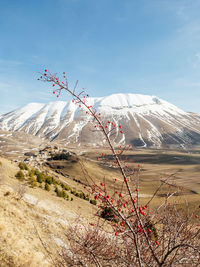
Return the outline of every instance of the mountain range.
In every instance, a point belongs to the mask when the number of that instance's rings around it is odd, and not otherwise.
[[[87,105],[93,106],[97,113],[100,113],[102,118],[105,122],[110,121],[116,125],[116,130],[113,132],[112,139],[115,145],[128,144],[141,147],[165,147],[167,146],[184,147],[200,145],[200,115],[195,113],[187,112],[155,96],[136,94],[114,94],[109,96],[96,98],[87,98]],[[91,116],[88,115],[84,109],[79,107],[79,105],[72,102],[58,101],[47,103],[30,103],[22,107],[5,114],[0,115],[0,129],[8,131],[20,131],[50,140],[58,140],[79,145],[83,144],[95,146],[99,146],[104,144],[101,131],[95,131]],[[122,125],[123,133],[120,132],[119,125]]]

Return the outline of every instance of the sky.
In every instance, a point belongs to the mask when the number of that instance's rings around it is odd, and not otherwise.
[[[117,93],[129,93],[154,95],[171,103],[186,111],[200,113],[200,0],[66,0],[0,0],[0,114],[5,113],[31,102],[39,102],[44,103],[57,100],[53,94],[49,85],[37,80],[41,73],[46,68],[53,73],[59,73],[66,72],[70,84],[72,88],[77,79],[79,83],[78,91],[84,88],[91,97],[99,97]],[[70,99],[67,94],[62,94],[60,100],[66,101]]]

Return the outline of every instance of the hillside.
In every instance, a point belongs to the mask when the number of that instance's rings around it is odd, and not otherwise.
[[[54,266],[52,259],[57,260],[60,251],[64,248],[68,248],[68,242],[66,234],[68,227],[75,226],[82,228],[85,225],[92,225],[97,224],[98,217],[94,216],[97,211],[97,206],[93,205],[85,199],[80,197],[79,192],[88,193],[87,183],[85,175],[92,178],[96,184],[100,185],[100,182],[105,181],[107,188],[107,193],[112,195],[115,190],[125,192],[125,188],[121,187],[123,181],[118,169],[114,167],[110,160],[109,151],[105,151],[109,157],[104,161],[101,149],[90,149],[81,152],[79,149],[79,155],[73,152],[66,151],[61,148],[61,154],[58,147],[52,146],[48,146],[41,150],[32,158],[25,155],[23,157],[27,163],[29,170],[22,169],[26,179],[16,178],[16,174],[20,169],[18,163],[14,162],[3,157],[0,157],[0,233],[0,260],[1,266],[23,266],[27,267],[44,266]],[[172,177],[168,180],[169,184],[164,185],[157,193],[149,207],[152,211],[164,200],[166,195],[169,190],[169,186],[176,189],[175,183],[182,188],[180,192],[170,198],[169,204],[174,202],[181,208],[184,204],[186,198],[191,211],[199,205],[199,166],[200,158],[199,149],[191,150],[189,154],[182,151],[156,150],[142,150],[129,151],[124,155],[135,161],[134,166],[142,162],[140,181],[140,205],[144,205],[148,201],[149,201],[160,184],[160,179],[167,176]],[[56,186],[61,190],[66,187],[68,198],[63,198],[55,192]],[[46,184],[45,179],[49,181],[50,177],[54,177],[54,182],[49,184],[50,190],[45,189]],[[107,228],[105,222],[102,222],[106,231]],[[113,183],[113,176],[118,180]],[[92,199],[93,195],[89,193],[89,198]],[[26,166],[20,163],[22,167]]]
[[[25,266],[29,267],[42,266],[53,266],[52,262],[43,246],[42,241],[46,246],[55,259],[63,244],[64,235],[63,234],[67,226],[76,223],[77,218],[81,219],[83,224],[95,211],[95,206],[82,199],[74,197],[73,201],[67,201],[62,198],[58,198],[53,192],[48,192],[38,187],[32,188],[25,183],[17,180],[15,176],[16,173],[19,169],[16,164],[4,158],[0,157],[0,215],[0,265],[5,267],[10,266]],[[75,186],[77,184],[71,181],[71,186]]]

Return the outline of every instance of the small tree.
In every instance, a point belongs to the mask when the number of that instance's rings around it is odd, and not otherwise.
[[[53,184],[54,182],[54,181],[53,177],[50,176],[46,176],[45,178],[45,182],[49,184]]]
[[[18,180],[23,181],[25,178],[24,174],[21,170],[17,172],[15,176]]]
[[[28,173],[29,177],[34,178],[35,174],[35,171],[32,169],[28,171],[30,172]]]
[[[38,178],[36,178],[38,183],[42,183],[44,180],[44,175],[41,173],[37,173],[36,177]]]
[[[131,149],[131,146],[121,146],[117,148],[114,147],[112,138],[116,131],[124,135],[123,125],[114,121],[105,121],[97,111],[87,100],[87,95],[84,90],[79,93],[76,92],[77,82],[72,91],[69,87],[65,73],[60,77],[45,70],[39,80],[51,83],[54,89],[53,93],[59,97],[62,91],[65,91],[73,97],[72,102],[88,115],[93,122],[94,131],[99,131],[102,135],[108,146],[112,154],[109,158],[103,153],[95,159],[104,163],[109,160],[118,169],[121,174],[120,190],[109,193],[109,189],[104,180],[97,185],[80,161],[87,185],[90,187],[89,192],[93,196],[99,207],[109,208],[110,213],[116,223],[111,220],[107,220],[101,223],[99,221],[93,225],[93,229],[89,226],[84,228],[84,231],[79,231],[76,226],[66,235],[71,245],[68,252],[67,248],[62,255],[62,266],[74,266],[80,265],[85,266],[137,266],[141,267],[146,266],[150,267],[159,266],[198,266],[200,259],[200,245],[199,238],[200,232],[199,225],[199,218],[196,208],[193,212],[194,214],[177,209],[177,205],[169,205],[168,200],[177,193],[177,188],[167,193],[163,203],[154,210],[149,209],[149,205],[156,195],[160,188],[164,186],[169,177],[161,181],[161,185],[155,192],[150,200],[145,205],[141,205],[140,198],[139,178],[141,166],[132,166],[132,162],[123,157],[123,153]],[[115,177],[112,183],[116,183]]]
[[[22,162],[20,162],[19,165],[18,165],[21,170],[29,170],[28,166],[24,163]]]
[[[61,192],[63,198],[65,199],[69,197],[68,196],[65,190],[62,190],[62,194]]]
[[[28,182],[31,187],[33,188],[37,187],[37,182],[35,178],[29,178]]]
[[[98,204],[97,203],[97,201],[93,199],[89,201],[91,202],[90,203],[94,205]]]
[[[50,191],[51,189],[50,185],[47,183],[45,183],[45,189],[46,191]]]

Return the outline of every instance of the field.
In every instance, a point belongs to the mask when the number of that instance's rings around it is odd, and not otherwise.
[[[152,204],[153,206],[157,206],[168,191],[173,190],[177,191],[175,198],[181,203],[188,201],[191,206],[195,206],[199,204],[200,200],[200,182],[199,178],[200,164],[200,149],[195,149],[187,151],[180,150],[154,149],[135,149],[124,153],[123,158],[129,157],[129,166],[137,168],[139,163],[141,166],[141,171],[139,177],[141,202],[144,203],[149,200],[160,185],[162,180],[164,180],[168,177],[166,184],[162,186]],[[86,149],[82,151],[73,148],[73,151],[79,154],[77,162],[61,161],[51,161],[50,166],[55,170],[74,179],[79,180],[87,184],[81,165],[82,164],[97,185],[105,179],[108,190],[111,194],[116,190],[120,190],[122,178],[117,166],[112,166],[111,156],[109,154],[109,150],[95,149]],[[107,155],[103,160],[102,151]],[[133,189],[135,185],[135,179],[133,175]],[[115,177],[118,182],[113,182]],[[175,200],[172,196],[171,201]],[[176,198],[179,194],[180,198]],[[97,161],[97,156],[100,159]]]

